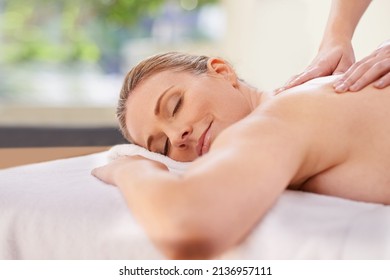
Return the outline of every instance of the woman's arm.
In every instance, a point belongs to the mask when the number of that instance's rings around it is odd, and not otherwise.
[[[125,158],[93,171],[94,175],[109,183],[119,187],[133,213],[157,246],[170,258],[208,258],[220,253],[243,239],[272,205],[298,172],[307,153],[308,141],[300,131],[275,118],[252,116],[240,122],[221,133],[214,143],[210,152],[191,164],[189,170],[181,176],[169,173],[161,164],[140,158]]]

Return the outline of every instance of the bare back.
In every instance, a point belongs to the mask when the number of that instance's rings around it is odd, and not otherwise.
[[[288,118],[289,114],[279,113],[288,111],[302,116],[300,121],[311,122],[316,128],[309,141],[314,143],[311,153],[312,157],[307,165],[303,167],[294,179],[290,187],[296,189],[362,201],[390,204],[390,87],[380,90],[369,86],[357,93],[346,93],[341,95],[335,94],[331,85],[332,77],[325,77],[313,81],[285,92],[279,96],[273,97],[276,109],[271,112],[280,118]],[[260,109],[258,113],[264,113]]]

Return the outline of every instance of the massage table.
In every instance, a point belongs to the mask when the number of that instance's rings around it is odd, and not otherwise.
[[[117,145],[110,149],[90,150],[90,154],[79,156],[72,154],[67,158],[57,159],[0,169],[0,259],[42,259],[46,260],[57,259],[68,260],[97,259],[133,259],[144,260],[165,258],[153,244],[127,207],[124,199],[117,188],[106,184],[89,174],[93,168],[104,164],[117,156],[139,154],[171,165],[171,172],[179,172],[182,165],[160,155],[154,154],[133,145]],[[390,259],[390,206],[359,202],[316,194],[297,191],[286,190],[271,209],[255,226],[246,238],[234,247],[216,257],[216,259],[240,259],[244,260],[259,259],[296,259],[300,260],[317,259],[335,260],[342,259]]]

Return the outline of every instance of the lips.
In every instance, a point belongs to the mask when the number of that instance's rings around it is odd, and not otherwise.
[[[199,139],[196,148],[197,154],[200,156],[208,152],[210,145],[211,136],[209,130],[212,124],[212,121],[210,124],[203,133]]]

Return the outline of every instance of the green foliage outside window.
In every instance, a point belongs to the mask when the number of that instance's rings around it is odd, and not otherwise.
[[[136,26],[141,17],[146,15],[151,16],[156,15],[167,0],[35,0],[0,0],[0,61],[13,63],[30,61],[65,62],[83,61],[96,62],[104,56],[101,45],[105,45],[107,50],[117,51],[122,39],[136,30]],[[217,2],[217,0],[173,0],[189,6],[196,4],[198,8],[205,4]]]

